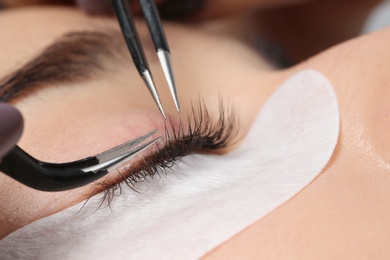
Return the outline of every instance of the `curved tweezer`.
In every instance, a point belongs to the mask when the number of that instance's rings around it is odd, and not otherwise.
[[[88,184],[101,178],[122,164],[149,147],[156,142],[159,138],[157,138],[145,143],[145,141],[154,135],[158,131],[154,131],[145,135],[113,148],[97,155],[88,157],[74,162],[57,164],[44,162],[37,160],[17,146],[1,161],[0,170],[9,176],[26,185],[33,188],[44,191],[62,191],[80,187]]]

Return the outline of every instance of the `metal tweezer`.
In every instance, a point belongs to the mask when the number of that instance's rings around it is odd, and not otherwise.
[[[166,118],[161,102],[154,83],[153,78],[151,73],[141,45],[137,31],[135,27],[132,14],[127,0],[113,0],[113,6],[124,36],[126,42],[135,65],[140,75],[144,81],[164,118]],[[166,38],[156,6],[153,0],[139,0],[141,8],[148,26],[157,54],[164,72],[165,77],[168,83],[177,111],[180,112],[180,107],[177,94],[173,72],[169,47]]]
[[[32,188],[44,191],[62,191],[77,188],[88,184],[99,179],[107,174],[149,147],[156,142],[159,138],[146,142],[145,141],[153,136],[158,131],[154,131],[145,135],[118,146],[94,156],[92,156],[73,162],[57,164],[39,161],[17,146],[0,162],[0,171],[1,171],[14,179]]]

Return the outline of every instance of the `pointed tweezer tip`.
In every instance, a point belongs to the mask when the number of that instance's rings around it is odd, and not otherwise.
[[[126,160],[128,160],[145,150],[158,141],[161,137],[154,138],[154,139],[145,143],[144,142],[149,138],[156,134],[157,130],[155,130],[140,137],[127,142],[113,148],[95,156],[94,155],[94,160],[98,160],[100,162],[97,164],[88,166],[80,170],[87,172],[91,172],[104,171],[110,169],[114,169],[120,164]]]
[[[149,71],[147,70],[145,70],[141,75],[151,94],[153,98],[165,120],[166,120],[166,116],[160,100],[152,77]]]
[[[166,120],[166,116],[164,111],[161,105],[162,104],[157,104],[159,105],[159,109],[164,118],[164,120]]]
[[[166,116],[160,100],[158,97],[157,93],[156,95],[153,95],[153,97],[158,107],[158,108],[163,116],[164,118],[164,120],[166,120]]]
[[[171,88],[170,86],[172,96],[174,101],[177,112],[180,112],[180,106],[179,101],[176,90],[176,86],[173,77],[171,80],[172,84]]]
[[[175,102],[176,108],[178,113],[180,113],[180,105],[178,104],[178,100],[175,100]]]
[[[176,107],[177,111],[180,112],[180,106],[177,94],[176,86],[173,73],[173,69],[171,60],[171,56],[169,52],[165,50],[161,49],[160,48],[157,52],[160,62],[171,93],[173,99]]]
[[[159,96],[154,96],[153,94],[153,97],[157,105],[159,110],[163,116],[164,118],[165,121],[166,119],[166,115],[163,108],[161,103],[158,97]]]

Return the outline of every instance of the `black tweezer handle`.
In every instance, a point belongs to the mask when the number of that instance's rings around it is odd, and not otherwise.
[[[147,22],[150,33],[156,49],[156,51],[160,50],[164,50],[165,51],[170,52],[169,48],[164,31],[162,27],[162,26],[159,14],[155,4],[153,0],[139,0],[145,18]]]
[[[86,173],[76,168],[65,170],[61,169],[67,164],[50,164],[46,163],[44,164],[29,155],[17,146],[1,161],[0,166],[0,170],[12,178],[32,188],[44,191],[62,191],[80,187],[88,184],[99,179],[107,174],[107,172],[90,173]],[[83,166],[83,161],[81,161],[74,166]]]
[[[113,7],[120,25],[127,45],[132,57],[134,63],[138,71],[142,75],[146,70],[150,70],[148,65],[143,51],[141,45],[134,23],[132,15],[128,4],[123,2],[128,0],[126,0],[113,0]]]

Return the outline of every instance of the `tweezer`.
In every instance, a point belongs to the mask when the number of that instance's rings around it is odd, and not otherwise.
[[[137,31],[135,27],[133,17],[127,0],[113,0],[113,6],[126,42],[134,63],[140,75],[144,81],[164,118],[166,118],[159,96],[142,47],[139,38]],[[173,99],[178,112],[180,111],[180,107],[177,95],[176,87],[172,67],[170,51],[157,9],[153,0],[139,0],[140,4],[152,38],[159,59]]]
[[[16,147],[0,162],[0,171],[1,171],[19,182],[24,184],[32,188],[44,191],[62,191],[77,188],[88,184],[99,179],[107,174],[146,149],[156,142],[159,138],[154,139],[145,143],[146,140],[151,138],[156,132],[156,130],[145,135],[118,146],[94,156],[92,156],[73,162],[57,164],[40,161],[36,159],[20,148]]]

